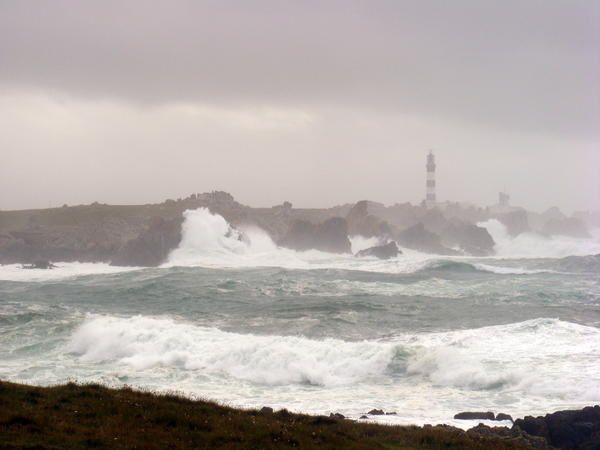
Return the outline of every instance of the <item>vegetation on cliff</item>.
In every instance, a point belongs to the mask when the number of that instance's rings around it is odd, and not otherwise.
[[[234,409],[211,402],[191,400],[173,395],[160,395],[135,391],[127,388],[114,390],[97,385],[78,385],[74,384],[45,388],[0,382],[0,449],[25,449],[142,448],[147,449],[234,448],[273,449],[277,448],[398,449],[518,449],[529,448],[518,442],[504,440],[497,437],[467,433],[452,427],[410,427],[375,425],[330,417],[293,414],[284,410],[279,412]]]

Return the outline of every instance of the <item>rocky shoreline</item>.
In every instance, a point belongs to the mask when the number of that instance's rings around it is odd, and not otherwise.
[[[442,204],[434,208],[427,208],[423,205],[399,204],[387,207],[376,202],[366,201],[320,209],[295,208],[288,202],[269,208],[253,208],[239,203],[229,194],[222,191],[200,194],[194,194],[185,199],[169,200],[159,204],[123,206],[95,204],[37,210],[15,211],[0,211],[0,264],[32,264],[38,261],[57,261],[102,262],[125,266],[157,266],[164,262],[171,251],[180,244],[184,210],[206,208],[215,214],[222,215],[234,228],[252,224],[265,230],[277,245],[297,250],[315,249],[335,253],[351,253],[349,236],[359,235],[368,238],[376,238],[380,242],[366,255],[386,258],[398,255],[393,248],[376,249],[393,241],[401,246],[423,252],[445,255],[465,255],[484,256],[493,254],[495,242],[487,230],[476,223],[494,218],[502,222],[511,235],[532,231],[581,237],[588,235],[586,221],[596,226],[595,217],[568,217],[554,208],[540,215],[517,208],[502,210],[450,203]]]
[[[466,431],[449,425],[402,426],[380,425],[361,420],[349,420],[339,413],[332,413],[328,416],[312,416],[264,407],[259,410],[239,410],[200,400],[192,400],[178,396],[136,391],[129,388],[112,389],[96,385],[69,384],[55,387],[37,387],[0,381],[0,449],[108,448],[344,448],[369,449],[384,448],[411,449],[553,449],[594,450],[600,447],[600,406],[588,407],[581,410],[556,412],[542,417],[517,419],[512,427],[491,427],[480,424]],[[381,415],[384,411],[374,409],[368,414]]]

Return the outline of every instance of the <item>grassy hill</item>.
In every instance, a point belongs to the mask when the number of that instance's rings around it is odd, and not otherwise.
[[[519,443],[469,433],[450,427],[413,427],[375,425],[327,417],[293,414],[284,410],[273,413],[229,408],[211,402],[190,400],[173,395],[159,395],[127,389],[111,389],[96,385],[78,385],[74,384],[45,388],[0,382],[0,449],[78,449],[91,448],[114,449],[135,448],[146,449],[233,448],[264,449],[295,448],[378,449],[524,449]]]

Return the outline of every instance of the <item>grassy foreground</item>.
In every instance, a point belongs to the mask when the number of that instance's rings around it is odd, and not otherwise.
[[[470,434],[448,427],[407,427],[375,425],[326,417],[293,414],[284,410],[273,413],[264,413],[254,410],[239,410],[204,401],[191,400],[173,395],[160,395],[128,389],[111,389],[96,385],[78,385],[74,384],[45,388],[0,382],[0,449],[63,449],[102,448],[111,449],[128,448],[151,449],[229,448],[273,449],[277,448],[396,449],[524,449],[515,443]]]

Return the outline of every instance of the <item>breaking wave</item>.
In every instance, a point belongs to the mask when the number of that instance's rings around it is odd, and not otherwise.
[[[600,330],[555,319],[537,319],[513,324],[447,332],[407,334],[384,340],[346,341],[335,339],[314,340],[305,337],[241,334],[178,322],[170,319],[139,316],[124,318],[91,315],[73,334],[67,349],[86,363],[106,364],[138,371],[180,369],[267,385],[293,385],[340,386],[377,380],[420,381],[436,385],[475,390],[521,390],[544,396],[566,396],[593,401],[600,401]]]
[[[520,258],[561,258],[569,256],[580,256],[600,254],[600,240],[598,237],[585,239],[565,236],[553,236],[549,237],[540,235],[532,232],[522,233],[515,237],[511,237],[508,233],[505,225],[495,219],[491,219],[480,223],[478,225],[486,228],[494,240],[496,255],[501,257]]]

